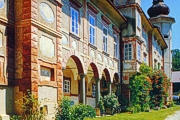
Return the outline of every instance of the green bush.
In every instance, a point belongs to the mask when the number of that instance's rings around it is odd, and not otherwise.
[[[98,100],[97,106],[100,110],[102,114],[104,111],[105,111],[103,99],[103,97],[101,95],[99,102]]]
[[[71,102],[69,97],[62,97],[64,98],[60,101],[57,111],[56,116],[56,120],[69,120],[70,118],[70,109],[71,111],[70,102]]]
[[[71,110],[71,120],[83,120],[85,118],[94,118],[96,116],[96,112],[95,112],[94,108],[89,105],[83,104],[79,104],[74,106],[73,106]]]
[[[107,108],[117,108],[119,105],[118,99],[116,95],[114,93],[104,96],[103,101],[104,103],[104,107]]]
[[[22,107],[18,109],[21,109],[23,113],[20,115],[14,115],[9,119],[14,120],[22,120],[20,119],[27,120],[43,120],[45,119],[45,115],[43,113],[40,109],[40,103],[38,102],[38,98],[35,98],[30,92],[30,90],[27,90],[27,94],[23,96],[23,98],[16,101],[14,102],[17,104],[21,106]]]

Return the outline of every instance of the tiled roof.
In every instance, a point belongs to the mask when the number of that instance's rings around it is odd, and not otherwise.
[[[176,72],[172,72],[172,78],[171,82],[176,83],[176,82],[180,82],[180,71],[174,71]]]

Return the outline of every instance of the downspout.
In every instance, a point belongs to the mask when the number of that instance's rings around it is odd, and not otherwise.
[[[122,35],[122,31],[128,26],[127,22],[128,23],[127,21],[124,27],[120,27],[120,36],[119,49],[119,53],[120,57],[119,55],[120,59],[120,63],[119,61],[120,65],[119,63],[120,69],[120,83],[121,89],[120,87],[121,91],[121,99],[122,97],[122,85],[123,79],[122,81],[123,71],[122,73],[123,69],[123,61],[122,63],[123,59],[122,60],[123,56],[123,46],[122,42],[123,44],[122,40],[123,42]],[[123,25],[122,24],[122,26],[123,26]]]

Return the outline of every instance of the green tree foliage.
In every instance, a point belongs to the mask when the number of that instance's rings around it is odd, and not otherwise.
[[[152,89],[150,93],[151,99],[151,108],[157,107],[161,107],[163,106],[165,102],[165,98],[168,97],[168,90],[170,83],[170,81],[162,71],[154,71],[152,75],[150,77],[152,78],[150,78],[152,82]]]
[[[180,50],[179,49],[175,49],[173,50],[172,51],[172,70],[175,71],[180,71]]]
[[[168,90],[170,83],[169,79],[167,79],[166,75],[161,71],[153,70],[145,64],[143,62],[140,67],[140,72],[136,74],[132,77],[130,78],[130,82],[129,86],[131,94],[130,105],[129,110],[131,110],[133,112],[137,112],[144,111],[149,108],[160,107],[165,103],[165,99],[168,95]]]

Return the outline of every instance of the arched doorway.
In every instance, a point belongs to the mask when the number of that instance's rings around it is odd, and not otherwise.
[[[64,96],[69,96],[72,102],[72,104],[85,103],[85,80],[84,71],[82,65],[82,64],[79,58],[73,55],[74,56],[69,57],[68,61],[67,59],[66,67],[67,68],[63,69],[63,90]]]
[[[102,96],[104,97],[104,96],[109,94],[110,92],[111,94],[111,88],[110,84],[111,84],[109,71],[106,69],[104,69],[102,75],[102,77],[100,83],[100,91]]]
[[[119,96],[120,94],[120,84],[119,77],[118,73],[115,73],[113,77],[113,81],[111,85],[112,90],[113,94],[114,92],[116,96]]]
[[[94,63],[90,63],[89,67],[88,68],[86,79],[86,87],[87,85],[86,92],[86,96],[87,104],[91,105],[92,107],[96,107],[96,102],[100,95],[97,93],[98,86],[97,83],[99,80],[99,75],[98,70],[95,64]]]

